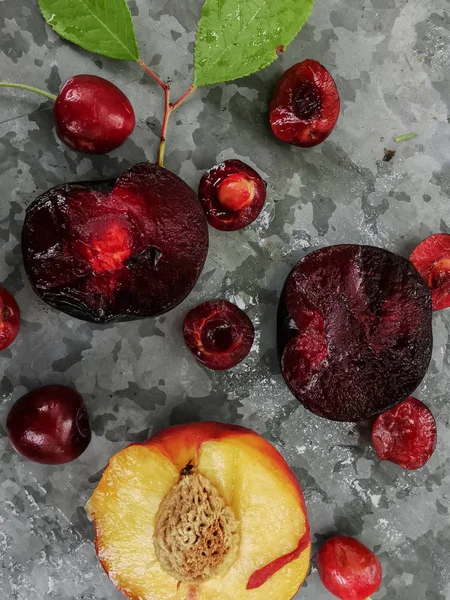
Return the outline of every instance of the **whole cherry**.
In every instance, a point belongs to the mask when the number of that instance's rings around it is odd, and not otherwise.
[[[316,564],[321,581],[328,591],[341,600],[368,600],[371,594],[375,593],[380,587],[382,579],[382,570],[380,562],[373,552],[364,545],[352,538],[344,536],[337,536],[327,540],[319,550],[316,556]]]
[[[330,135],[338,119],[340,108],[340,100],[338,91],[332,76],[321,64],[314,60],[308,59],[294,65],[283,74],[276,86],[273,98],[270,105],[270,125],[275,136],[282,141],[301,147],[310,147],[318,145]]]
[[[80,74],[70,78],[65,82],[57,96],[30,86],[5,82],[0,82],[0,87],[13,87],[33,91],[55,101],[53,111],[57,135],[70,148],[80,152],[92,154],[103,154],[111,151],[122,145],[131,134],[135,126],[135,115],[131,103],[122,91],[112,83],[100,77],[94,75]]]
[[[8,415],[6,424],[8,437],[13,448],[26,458],[35,462],[46,464],[61,464],[69,462],[79,457],[87,448],[91,439],[91,432],[88,415],[83,399],[79,393],[72,389],[61,385],[49,385],[34,390],[21,397],[13,406]]]
[[[0,286],[0,351],[6,348],[14,341],[18,334],[20,326],[20,310],[18,304],[10,293],[4,288]]]

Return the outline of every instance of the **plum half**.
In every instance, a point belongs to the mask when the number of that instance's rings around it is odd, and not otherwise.
[[[335,126],[339,116],[340,108],[340,99],[336,85],[331,75],[321,64],[314,60],[308,59],[294,65],[285,72],[277,83],[272,101],[270,105],[270,124],[273,132],[277,138],[284,142],[303,147],[310,147],[318,145],[330,135]]]
[[[127,320],[159,315],[172,309],[186,297],[196,282],[205,262],[208,246],[208,232],[206,219],[197,196],[181,179],[166,169],[150,163],[134,165],[114,183],[92,184],[89,188],[79,184],[60,185],[39,196],[27,210],[22,236],[22,249],[26,273],[35,292],[48,304],[74,317],[98,323]]]
[[[225,300],[215,300],[202,303],[187,313],[183,325],[183,333],[186,344],[200,363],[214,370],[225,370],[234,367],[246,357],[250,351],[254,340],[254,328],[250,319],[239,307]]]
[[[258,173],[240,160],[229,159],[209,170],[203,175],[199,185],[199,197],[202,203],[209,224],[216,229],[224,231],[235,231],[247,227],[258,217],[265,203],[266,197],[266,184]]]
[[[385,411],[401,402],[419,385],[427,370],[432,352],[431,297],[428,288],[410,261],[381,248],[356,245],[337,245],[315,251],[299,262],[288,277],[280,302],[278,317],[278,345],[283,375],[290,389],[303,405],[319,416],[338,421],[359,421]]]

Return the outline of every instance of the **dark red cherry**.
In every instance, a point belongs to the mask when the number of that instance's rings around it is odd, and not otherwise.
[[[8,437],[15,450],[29,460],[45,464],[60,464],[69,462],[79,457],[87,448],[91,439],[91,432],[88,415],[83,399],[75,390],[61,385],[48,385],[28,393],[20,398],[13,406],[8,415],[6,424]]]
[[[321,64],[314,60],[308,59],[294,65],[284,73],[278,82],[270,106],[270,122],[273,133],[282,141],[301,147],[310,147],[320,144],[330,135],[338,119],[340,108],[340,102],[338,90],[331,75]]]
[[[0,351],[6,348],[14,341],[18,334],[20,326],[20,310],[18,304],[10,293],[4,288],[0,286]]]
[[[54,104],[54,117],[58,136],[69,147],[80,152],[95,154],[101,154],[109,152],[121,146],[133,131],[135,124],[135,114],[130,102],[123,92],[116,86],[110,82],[98,76],[81,74],[74,76],[67,80],[61,89]]]
[[[185,342],[197,359],[210,369],[219,370],[229,369],[235,366],[247,356],[251,349],[254,338],[254,327],[248,316],[234,304],[224,300],[207,301],[188,312],[184,320],[183,331]]]
[[[378,590],[382,581],[382,569],[379,560],[371,550],[353,538],[342,536],[336,536],[326,541],[319,550],[316,556],[316,564],[321,581],[328,591],[341,600],[370,600],[370,596]]]
[[[226,231],[233,231],[241,229],[252,223],[259,215],[264,205],[266,198],[266,186],[260,175],[253,168],[238,160],[230,159],[212,168],[203,175],[199,187],[199,196],[209,224],[216,229]]]

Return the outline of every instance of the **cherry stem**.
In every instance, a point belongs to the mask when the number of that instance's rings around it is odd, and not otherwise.
[[[56,101],[57,96],[46,91],[30,86],[22,84],[7,82],[0,82],[0,87],[8,87],[21,89],[33,92],[41,95],[53,101]]]
[[[162,89],[164,93],[164,115],[161,129],[160,142],[158,154],[158,165],[163,166],[165,153],[167,130],[170,116],[196,89],[195,84],[192,84],[188,90],[176,101],[173,103],[170,102],[170,86],[157,76],[142,60],[138,59],[138,63]]]
[[[156,75],[142,60],[138,59],[138,63],[154,80],[164,91],[170,88],[169,87],[169,86]]]

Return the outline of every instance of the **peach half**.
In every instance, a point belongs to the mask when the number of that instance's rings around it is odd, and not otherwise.
[[[98,557],[113,583],[131,600],[291,600],[308,573],[311,548],[309,526],[302,491],[293,473],[279,452],[261,436],[246,428],[212,422],[203,422],[167,428],[141,444],[133,444],[113,456],[85,509],[95,525],[95,546]]]

